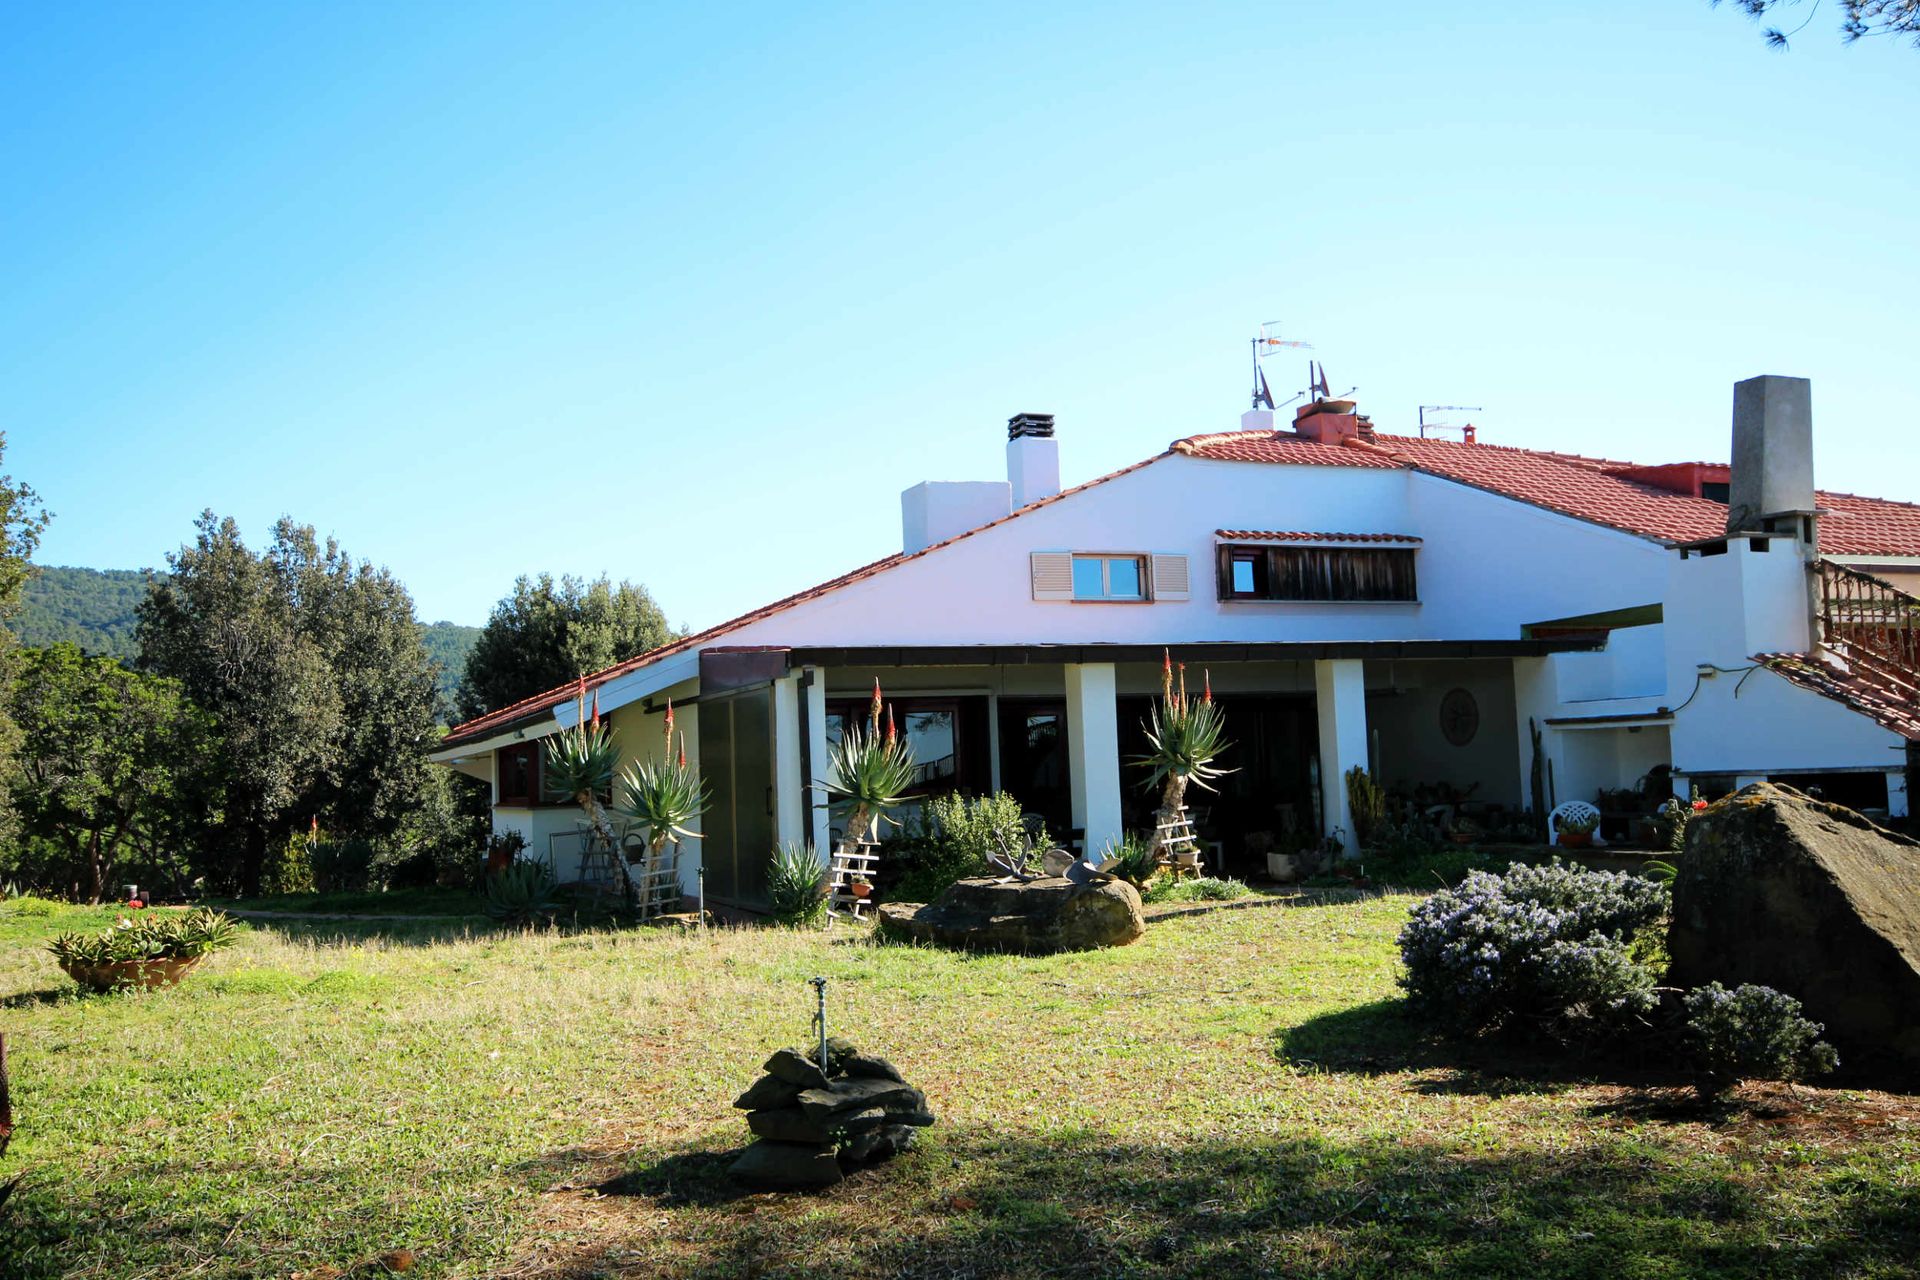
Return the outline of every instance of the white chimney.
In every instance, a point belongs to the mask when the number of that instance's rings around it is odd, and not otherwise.
[[[1731,474],[1727,532],[1758,531],[1763,518],[1786,513],[1808,513],[1815,507],[1811,433],[1810,380],[1766,374],[1734,384]]]
[[[1039,500],[1057,495],[1061,490],[1058,446],[1054,436],[1054,417],[1050,414],[1021,413],[1008,420],[1007,466],[1012,508],[1017,510]]]

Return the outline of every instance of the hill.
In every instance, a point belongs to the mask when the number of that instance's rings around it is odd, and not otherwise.
[[[147,591],[145,573],[139,570],[102,570],[74,567],[39,567],[25,584],[21,607],[11,626],[24,644],[35,648],[68,641],[90,653],[131,662],[137,653],[134,641],[135,610]]]
[[[139,570],[101,570],[77,567],[43,566],[26,583],[19,612],[10,624],[24,645],[38,647],[67,641],[92,654],[110,657],[131,664],[138,655],[134,636],[137,607],[146,592],[146,574]],[[430,656],[440,665],[439,690],[442,717],[448,715],[469,654],[480,628],[442,621],[422,626],[422,638]]]

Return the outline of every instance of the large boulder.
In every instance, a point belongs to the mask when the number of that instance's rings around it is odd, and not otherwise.
[[[1816,801],[1796,791],[1762,782],[1720,801],[1690,823],[1674,889],[1674,916],[1669,936],[1674,982],[1685,987],[1709,982],[1766,984],[1797,998],[1842,1050],[1843,1060],[1892,1062],[1909,1071],[1920,1071],[1920,844],[1881,829],[1853,811]]]
[[[930,905],[882,904],[879,914],[880,929],[888,936],[966,949],[1034,954],[1086,950],[1132,943],[1145,933],[1145,917],[1138,892],[1126,881],[1108,880],[1079,884],[1057,876],[1021,882],[982,877],[959,880]]]

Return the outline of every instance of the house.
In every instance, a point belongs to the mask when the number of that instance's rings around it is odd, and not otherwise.
[[[1898,588],[1920,586],[1920,506],[1814,490],[1808,382],[1764,376],[1735,387],[1732,462],[1625,463],[1479,441],[1386,435],[1345,400],[1305,404],[1285,424],[1256,408],[1232,431],[1186,437],[1146,460],[1064,490],[1053,418],[1022,413],[1008,423],[1006,480],[920,483],[902,493],[903,547],[875,562],[587,678],[629,757],[657,753],[669,699],[715,802],[702,822],[706,892],[725,902],[755,903],[776,842],[829,843],[830,814],[818,789],[830,744],[880,680],[914,747],[926,788],[1005,789],[1095,850],[1143,823],[1154,801],[1129,763],[1166,654],[1208,680],[1226,715],[1234,768],[1202,819],[1235,871],[1251,835],[1353,832],[1343,774],[1364,765],[1388,788],[1446,784],[1486,807],[1528,807],[1537,751],[1548,804],[1643,782],[1716,794],[1759,777],[1818,785],[1834,799],[1904,817],[1912,743],[1920,737],[1914,600]],[[578,815],[541,797],[540,738],[577,722],[576,689],[567,686],[454,728],[433,759],[493,784],[496,823],[565,861]]]

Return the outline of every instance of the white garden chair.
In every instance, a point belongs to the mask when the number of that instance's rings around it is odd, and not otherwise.
[[[1601,836],[1599,826],[1600,811],[1591,803],[1580,800],[1570,800],[1560,804],[1551,811],[1548,818],[1549,844],[1556,847],[1561,845],[1560,819],[1564,817],[1583,821],[1591,818],[1595,824],[1592,830],[1591,847],[1606,847],[1606,842]]]

